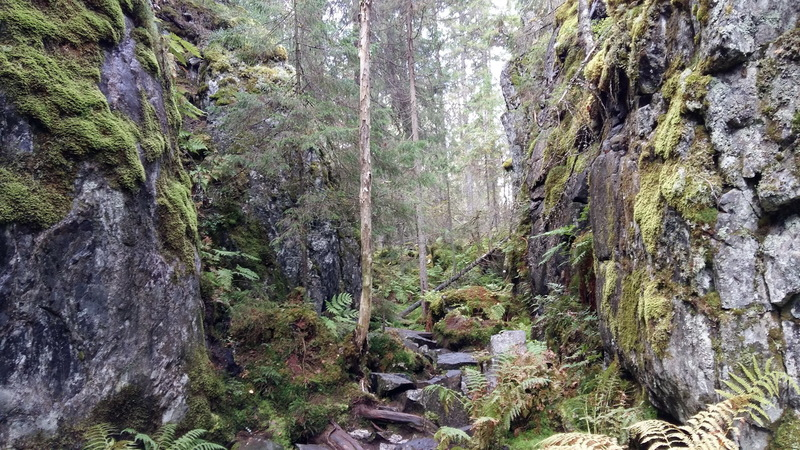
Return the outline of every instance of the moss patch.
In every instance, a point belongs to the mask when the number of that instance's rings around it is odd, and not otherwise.
[[[651,255],[655,254],[657,244],[663,230],[663,222],[665,203],[660,191],[660,171],[655,168],[640,168],[640,186],[634,202],[634,219],[640,227],[641,237],[646,249]]]
[[[0,168],[0,224],[15,222],[31,225],[38,227],[45,228],[57,222],[68,210],[69,200],[62,194],[29,176],[15,174],[5,169]]]
[[[788,409],[780,419],[778,428],[775,431],[769,444],[769,450],[796,449],[800,449],[800,420],[794,411]]]
[[[663,284],[657,281],[650,281],[644,288],[643,294],[640,303],[640,316],[646,326],[648,342],[658,356],[663,356],[669,342],[672,325],[673,311],[673,306],[669,295],[665,294]]]
[[[638,270],[624,277],[622,284],[622,292],[615,317],[612,326],[621,349],[627,352],[641,352],[643,349],[643,341],[640,336],[639,315],[639,302],[642,295],[642,289],[646,274],[643,270]]]
[[[190,180],[179,181],[163,176],[159,181],[158,188],[157,210],[159,222],[159,230],[166,247],[177,254],[184,262],[189,267],[193,266],[195,251],[195,246],[198,240],[198,227],[195,206],[191,198]]]
[[[549,170],[545,182],[545,213],[550,212],[557,204],[565,192],[567,182],[571,173],[570,167],[563,165],[561,166],[556,166]]]
[[[23,184],[34,199],[35,206],[13,215],[7,213],[0,220],[33,223],[43,227],[53,224],[69,210],[69,196],[78,163],[90,159],[101,163],[109,173],[112,182],[128,190],[136,191],[146,176],[136,146],[141,143],[148,156],[154,158],[162,153],[167,142],[160,130],[145,124],[141,129],[128,118],[111,111],[105,97],[98,87],[104,48],[119,43],[124,31],[124,12],[146,29],[153,29],[152,17],[141,0],[63,0],[42,3],[25,0],[10,0],[0,3],[0,48],[0,85],[20,114],[30,121],[37,131],[35,138],[36,152],[15,167],[15,184],[5,190],[4,196],[18,197]],[[140,48],[146,49],[156,58],[151,47],[139,43]],[[35,177],[28,177],[22,172],[35,173]]]

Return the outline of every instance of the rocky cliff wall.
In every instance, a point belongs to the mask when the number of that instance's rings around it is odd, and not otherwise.
[[[38,433],[51,434],[59,428],[72,426],[92,415],[96,421],[138,417],[136,408],[167,421],[179,421],[187,411],[187,361],[203,344],[196,250],[197,221],[188,180],[177,156],[174,136],[181,119],[173,100],[168,61],[163,54],[149,3],[137,0],[34,2],[13,0],[0,3],[0,267],[0,446],[25,447],[24,440]]]
[[[504,87],[508,109],[504,122],[514,151],[514,168],[527,214],[521,230],[527,239],[528,279],[536,293],[546,290],[546,281],[580,284],[597,309],[606,348],[646,387],[653,405],[682,421],[716,399],[715,390],[741,360],[774,358],[795,380],[800,376],[800,170],[798,147],[800,140],[800,4],[790,0],[666,1],[661,0],[594,2],[592,24],[596,46],[583,50],[577,40],[577,2],[570,0],[556,10],[554,25],[528,34],[526,48],[506,69]],[[588,240],[592,241],[592,270],[580,270],[576,263],[561,265],[570,257],[565,253],[540,266],[545,251],[562,242],[575,246]],[[769,431],[759,429],[745,435],[743,448],[765,448]],[[800,395],[791,394],[773,415],[776,420],[786,408],[800,409]],[[535,238],[538,233],[574,225],[567,234]],[[533,30],[541,26],[530,18],[526,28]]]

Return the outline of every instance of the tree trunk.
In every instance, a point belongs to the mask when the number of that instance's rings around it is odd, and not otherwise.
[[[413,0],[407,0],[406,24],[407,28],[407,61],[409,73],[409,90],[411,125],[411,138],[414,143],[419,142],[419,124],[415,77],[415,62],[413,42]],[[420,291],[423,295],[428,289],[427,262],[427,243],[423,223],[422,200],[423,192],[420,178],[422,171],[421,155],[416,155],[414,167],[417,180],[417,195],[415,207],[418,243],[420,286]],[[423,314],[427,313],[427,305],[423,305]]]
[[[298,14],[298,0],[293,0],[294,21],[293,30],[295,61],[296,84],[295,89],[298,94],[302,89],[302,66],[301,61],[300,38],[300,26]]]
[[[367,339],[371,314],[372,271],[372,258],[371,239],[372,235],[371,210],[371,164],[370,141],[371,124],[370,111],[370,13],[372,0],[360,0],[360,39],[359,43],[360,75],[359,113],[360,119],[360,136],[359,140],[361,172],[359,201],[360,205],[361,235],[361,254],[362,288],[359,306],[359,315],[357,327],[355,331],[355,344],[358,354],[365,354],[367,347]]]
[[[579,41],[587,54],[591,51],[594,46],[594,42],[591,27],[591,20],[588,0],[578,0],[578,29]]]

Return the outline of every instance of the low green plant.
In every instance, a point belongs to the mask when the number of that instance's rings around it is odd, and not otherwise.
[[[354,331],[358,317],[358,311],[353,308],[353,298],[351,294],[345,292],[334,295],[332,298],[325,302],[325,314],[320,317],[322,321],[329,330],[340,339]]]
[[[109,450],[126,449],[149,450],[227,450],[223,446],[206,441],[200,437],[207,432],[202,429],[191,430],[180,436],[176,436],[177,425],[173,424],[164,424],[152,437],[130,428],[118,432],[108,424],[98,424],[89,428],[84,435],[86,442],[83,450]],[[130,435],[132,439],[121,439],[126,435]]]
[[[543,410],[561,394],[560,388],[563,381],[563,372],[554,366],[554,355],[542,343],[533,341],[529,344],[526,352],[519,355],[512,354],[501,357],[495,368],[491,379],[485,374],[470,368],[464,370],[465,395],[441,386],[429,386],[425,389],[438,395],[440,400],[446,408],[457,402],[462,403],[469,412],[473,420],[472,428],[473,436],[467,443],[471,449],[495,448],[515,423],[529,422],[530,415]],[[454,442],[458,436],[446,429],[439,436],[440,447]]]
[[[769,420],[765,408],[773,404],[773,399],[779,397],[782,386],[787,385],[796,391],[800,392],[797,382],[786,373],[772,368],[772,359],[767,360],[762,367],[753,356],[752,367],[740,364],[742,375],[731,374],[731,380],[722,381],[731,391],[717,391],[726,399],[708,407],[691,417],[685,425],[679,426],[657,419],[640,421],[627,428],[631,436],[627,448],[669,449],[676,448],[707,449],[711,450],[728,449],[734,450],[739,448],[734,439],[738,430],[734,425],[736,421],[748,418],[762,426]],[[545,449],[576,448],[599,449],[622,449],[626,448],[616,444],[616,440],[606,435],[585,433],[561,433],[541,442],[539,447]]]

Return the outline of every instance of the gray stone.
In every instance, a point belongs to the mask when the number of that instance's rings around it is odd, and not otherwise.
[[[714,259],[714,266],[716,278],[715,284],[719,292],[723,308],[743,308],[755,303],[764,303],[763,299],[759,299],[756,293],[756,255],[759,245],[754,233],[758,226],[758,217],[759,211],[752,193],[749,189],[740,190],[734,189],[722,195],[719,202],[721,211],[718,216],[717,225],[717,233],[721,241],[717,246],[717,253]]]
[[[783,227],[777,227],[764,239],[763,250],[765,261],[765,267],[764,278],[771,303],[779,305],[785,305],[800,295],[800,216],[795,215],[788,218],[784,223]]]
[[[471,353],[457,352],[441,354],[437,357],[436,363],[437,367],[442,370],[455,369],[459,369],[466,366],[476,366],[477,362]]]
[[[430,348],[438,347],[438,343],[433,339],[433,334],[434,333],[407,329],[395,328],[387,328],[386,331],[398,333],[403,340],[414,344],[419,347],[423,346],[427,346]]]
[[[376,434],[366,429],[356,429],[347,433],[353,438],[361,441],[368,442],[374,439],[375,435]]]
[[[435,414],[439,426],[461,427],[469,424],[469,414],[464,405],[457,399],[445,404],[440,397],[439,392],[428,390],[423,390],[422,398],[420,402],[425,411]]]
[[[800,325],[796,322],[788,320],[781,321],[781,327],[785,344],[784,350],[784,366],[788,375],[796,380],[800,380]],[[795,409],[800,409],[800,392],[795,392],[792,390],[788,390],[789,402],[789,406]]]
[[[416,438],[410,440],[399,447],[400,450],[436,450],[438,444],[434,439],[428,438]]]
[[[666,355],[663,359],[653,358],[653,366],[647,374],[651,402],[657,407],[670,413],[683,422],[707,405],[716,401],[715,384],[716,375],[715,366],[715,353],[711,338],[711,326],[707,318],[700,314],[695,314],[690,306],[679,300],[673,300],[674,315],[673,320],[674,327],[668,345]]]
[[[296,444],[296,446],[297,450],[331,450],[329,446],[325,445],[309,444]]]
[[[406,397],[409,401],[414,402],[418,402],[422,399],[423,389],[412,389],[405,392]]]
[[[262,437],[254,436],[253,437],[249,437],[238,440],[234,446],[238,450],[284,450],[283,446],[271,440]]]
[[[409,377],[403,374],[383,373],[372,373],[371,376],[372,385],[371,385],[373,392],[380,396],[385,397],[393,395],[414,388],[414,383]]]
[[[10,158],[17,157],[22,154],[28,154],[33,152],[33,137],[29,123],[24,118],[17,114],[15,107],[10,103],[2,92],[0,92],[0,156]]]
[[[506,353],[523,354],[526,350],[526,332],[523,330],[506,330],[490,337],[490,352],[492,356],[498,356]]]
[[[440,385],[448,388],[454,390],[458,390],[460,389],[462,374],[461,370],[454,369],[452,370],[447,370],[445,374],[433,377],[430,379],[422,382],[421,384],[426,386],[431,385]]]

